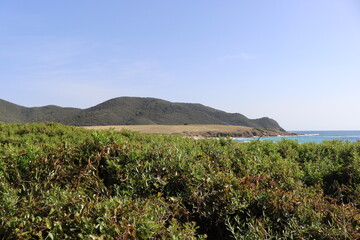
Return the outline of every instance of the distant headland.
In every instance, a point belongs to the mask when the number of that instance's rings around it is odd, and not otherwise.
[[[103,126],[126,125],[197,125],[199,130],[199,125],[216,125],[223,126],[223,130],[218,128],[215,130],[201,128],[201,133],[194,130],[190,131],[188,135],[194,135],[199,134],[203,136],[225,136],[232,135],[237,136],[274,135],[287,135],[288,133],[273,119],[266,117],[255,119],[250,119],[239,113],[229,113],[200,104],[194,103],[185,103],[171,102],[160,99],[152,98],[128,97],[121,97],[111,99],[92,107],[84,109],[54,106],[56,105],[51,105],[40,107],[25,107],[0,99],[0,121],[8,123],[16,122],[20,123],[43,122],[58,122],[66,125],[81,126]],[[246,127],[241,132],[240,128],[234,130],[231,126],[236,127],[237,126]]]

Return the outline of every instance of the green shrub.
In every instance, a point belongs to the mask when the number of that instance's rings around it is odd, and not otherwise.
[[[53,123],[31,124],[0,124],[0,239],[192,239],[359,239],[360,159],[360,143],[326,142],[322,144],[301,144],[287,140],[278,142],[258,141],[239,143],[226,139],[205,139],[201,140],[187,139],[176,136],[147,135],[129,131],[92,131]]]

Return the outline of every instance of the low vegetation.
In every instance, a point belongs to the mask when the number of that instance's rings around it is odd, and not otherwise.
[[[285,140],[275,143],[267,141],[253,141],[249,143],[238,143],[225,138],[196,140],[173,136],[142,134],[125,130],[118,132],[111,130],[89,130],[52,123],[32,124],[0,124],[0,239],[201,239],[359,239],[360,205],[360,143],[333,141],[320,144],[309,143],[301,144],[293,141]]]

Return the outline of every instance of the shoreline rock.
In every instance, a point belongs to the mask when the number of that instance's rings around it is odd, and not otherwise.
[[[262,130],[254,129],[255,130],[250,130],[234,132],[220,132],[216,131],[198,132],[185,132],[183,135],[186,137],[204,138],[225,137],[246,137],[244,138],[253,137],[267,137],[288,136],[297,136],[300,134],[289,132],[278,132],[266,130]]]

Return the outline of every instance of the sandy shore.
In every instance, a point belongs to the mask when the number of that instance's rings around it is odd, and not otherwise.
[[[248,127],[228,125],[202,125],[193,124],[189,125],[126,125],[104,126],[87,126],[83,128],[90,129],[108,129],[112,128],[120,132],[123,129],[127,129],[132,131],[136,131],[144,133],[161,134],[174,134],[181,135],[185,137],[195,137],[199,138],[214,137],[238,137],[271,136],[287,136],[298,135],[294,133],[267,130],[257,129]]]

